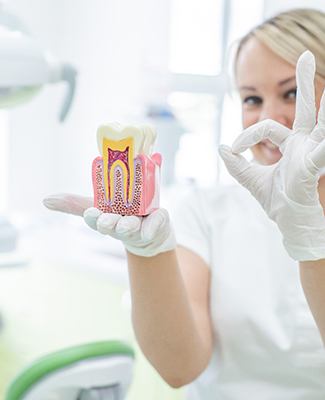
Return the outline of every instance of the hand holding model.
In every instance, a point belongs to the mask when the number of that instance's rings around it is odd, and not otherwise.
[[[92,228],[105,235],[109,235],[117,239],[122,241],[125,247],[130,253],[141,256],[148,257],[154,256],[158,254],[175,248],[176,244],[173,231],[170,225],[169,216],[167,210],[161,208],[156,210],[149,215],[144,217],[132,216],[122,216],[118,214],[108,213],[103,213],[94,206],[85,210],[83,216],[86,223]]]
[[[80,196],[68,194],[60,194],[47,197],[44,201],[44,205],[53,210],[79,215],[83,215],[85,222],[92,228],[105,235],[109,235],[123,242],[126,249],[133,254],[146,257],[151,257],[163,252],[174,249],[176,245],[173,231],[171,227],[167,210],[159,208],[159,176],[161,161],[160,153],[150,154],[156,135],[153,129],[148,126],[122,126],[115,123],[101,126],[98,130],[97,135],[98,144],[102,157],[95,158],[92,170],[94,193],[94,200]]]
[[[325,218],[323,209],[320,203],[317,189],[320,172],[325,166],[325,98],[323,94],[316,124],[316,113],[314,87],[315,63],[314,56],[310,51],[306,51],[300,57],[297,63],[296,72],[297,88],[296,115],[292,130],[272,120],[265,120],[249,127],[235,140],[231,149],[227,146],[223,145],[219,147],[219,152],[225,163],[230,174],[258,200],[270,218],[276,222],[283,236],[283,242],[288,253],[293,259],[301,261],[325,259]],[[268,166],[250,163],[240,154],[255,144],[267,138],[278,146],[282,154],[281,159],[276,163]]]

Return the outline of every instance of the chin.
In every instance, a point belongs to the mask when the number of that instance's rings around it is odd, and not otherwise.
[[[265,146],[263,145],[256,145],[256,147],[253,151],[253,154],[256,161],[263,165],[272,165],[276,163],[281,159],[282,155],[279,149],[278,148],[271,150]]]

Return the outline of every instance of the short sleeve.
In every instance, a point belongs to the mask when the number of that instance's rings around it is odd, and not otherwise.
[[[192,188],[187,194],[180,197],[175,202],[169,209],[172,225],[174,229],[178,246],[179,244],[191,250],[197,254],[211,267],[211,262],[209,244],[209,228],[203,212],[205,209],[204,199],[202,194],[198,188]]]

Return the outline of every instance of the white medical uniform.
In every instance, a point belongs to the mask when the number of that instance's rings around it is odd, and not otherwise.
[[[298,263],[289,257],[282,244],[282,237],[275,223],[269,219],[255,198],[244,188],[239,185],[225,186],[220,185],[212,189],[194,189],[170,210],[178,244],[187,247],[202,257],[208,265],[211,271],[210,307],[215,338],[214,352],[210,364],[200,377],[188,386],[188,400],[325,400],[325,351],[317,328],[307,304],[300,284]]]

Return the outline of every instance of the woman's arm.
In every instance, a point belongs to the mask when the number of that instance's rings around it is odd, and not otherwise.
[[[325,345],[325,259],[314,261],[306,261],[300,262],[300,274],[302,286],[307,300],[310,308],[321,334],[324,345]]]
[[[145,355],[167,383],[174,387],[180,387],[194,380],[206,367],[211,357],[213,344],[209,304],[210,274],[209,268],[202,258],[193,252],[179,246],[176,253],[176,242],[166,209],[158,209],[147,217],[124,216],[103,213],[91,206],[92,201],[77,195],[60,194],[47,198],[43,203],[50,209],[84,216],[85,222],[92,228],[122,241],[127,251],[132,303],[132,318],[136,336]]]
[[[201,258],[192,252],[183,248],[178,248],[177,254],[175,250],[159,254],[153,257],[141,257],[128,252],[128,261],[132,303],[132,320],[137,340],[144,354],[166,382],[173,387],[180,387],[194,380],[206,367],[210,359],[212,351],[212,338],[208,296],[209,290],[209,269]]]

